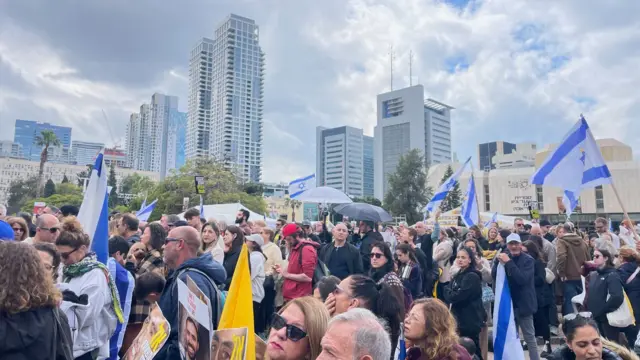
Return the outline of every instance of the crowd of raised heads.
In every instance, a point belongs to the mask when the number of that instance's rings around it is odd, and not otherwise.
[[[195,347],[179,335],[178,280],[192,279],[211,303],[214,330],[220,320],[220,310],[246,243],[250,267],[255,333],[268,344],[262,358],[276,360],[355,359],[387,360],[395,358],[441,360],[489,359],[493,348],[491,332],[498,268],[504,267],[522,348],[533,359],[638,359],[635,353],[640,315],[640,259],[635,224],[625,220],[615,232],[603,217],[587,224],[552,224],[546,220],[532,221],[516,218],[512,224],[494,223],[469,228],[441,224],[438,211],[429,223],[378,224],[368,221],[320,221],[295,223],[280,219],[269,225],[262,219],[250,219],[250,211],[239,210],[233,223],[203,217],[195,207],[179,215],[163,215],[159,221],[142,222],[133,214],[112,213],[109,222],[109,259],[104,265],[91,250],[91,239],[75,217],[79,209],[67,206],[59,209],[48,207],[35,218],[24,212],[11,217],[0,213],[0,345],[0,359],[117,359],[127,353],[156,303],[171,326],[169,337],[154,359],[191,358]],[[553,338],[560,338],[559,346],[552,347]],[[623,316],[626,303],[631,307]]]

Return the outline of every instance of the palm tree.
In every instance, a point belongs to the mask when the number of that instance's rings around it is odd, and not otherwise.
[[[37,197],[41,197],[43,189],[44,166],[48,158],[48,151],[50,146],[60,146],[61,143],[53,131],[47,130],[43,130],[40,135],[36,136],[35,143],[37,146],[42,147],[42,151],[40,157],[39,171],[38,176]]]
[[[295,216],[295,210],[301,206],[302,204],[302,202],[298,200],[292,200],[291,199],[290,204],[292,211],[292,222],[294,222],[296,221]]]

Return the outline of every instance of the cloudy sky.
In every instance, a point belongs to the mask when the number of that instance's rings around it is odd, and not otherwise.
[[[409,51],[413,51],[413,81],[425,85],[425,95],[456,107],[453,113],[453,148],[460,158],[475,154],[476,144],[494,140],[548,142],[558,141],[582,111],[597,137],[614,137],[640,150],[640,106],[640,1],[554,0],[470,0],[185,0],[181,1],[123,0],[76,1],[68,0],[0,1],[0,139],[12,139],[15,119],[31,119],[73,127],[73,139],[112,143],[122,141],[129,115],[156,92],[180,96],[180,110],[186,110],[189,51],[201,37],[212,36],[215,28],[230,12],[255,19],[260,26],[260,42],[266,54],[264,181],[286,181],[315,171],[315,127],[349,125],[363,128],[366,134],[373,134],[376,94],[390,90],[389,48],[392,44],[396,55],[394,81],[396,88],[409,83]],[[106,111],[113,134],[112,138],[100,110]]]

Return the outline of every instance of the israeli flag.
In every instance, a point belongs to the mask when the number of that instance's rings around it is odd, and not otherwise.
[[[585,119],[581,116],[578,122],[574,125],[554,152],[550,154],[531,179],[531,184],[554,186],[574,193],[577,199],[581,189],[612,183],[611,174],[604,160],[596,142]]]
[[[103,161],[103,154],[101,151],[96,158],[78,215],[78,220],[83,225],[84,232],[88,234],[91,240],[90,249],[96,253],[97,260],[106,265],[109,256],[108,247],[108,188],[107,184],[108,172]]]
[[[492,216],[492,218],[484,224],[484,227],[488,227],[493,223],[497,223],[498,221],[497,217],[498,213],[496,211]]]
[[[204,196],[200,195],[200,218],[204,218],[206,219],[204,215],[204,206],[203,197]]]
[[[146,196],[142,203],[139,211],[141,211],[146,208],[147,204],[146,203],[147,199]]]
[[[404,325],[402,322],[400,325],[400,334],[397,347],[395,353],[395,359],[400,360],[405,360],[407,356],[406,350],[406,343],[404,335]]]
[[[474,179],[473,174],[470,179],[469,184],[466,195],[461,207],[461,217],[463,221],[468,228],[479,223],[479,214],[478,205],[476,199],[476,192]]]
[[[141,221],[148,221],[149,218],[155,208],[157,204],[157,199],[136,213],[136,217]]]
[[[525,358],[523,349],[519,339],[515,324],[512,300],[504,266],[503,264],[498,264],[497,270],[495,296],[493,322],[493,327],[494,360],[524,360]]]
[[[470,156],[465,163],[449,178],[442,184],[432,198],[430,202],[426,205],[425,210],[431,212],[435,210],[446,197],[449,191],[454,187],[458,180],[460,176],[463,172],[471,160]]]
[[[612,222],[611,218],[608,218],[608,223],[609,231],[613,233],[614,231]]]
[[[289,183],[289,197],[293,199],[301,194],[307,190],[311,189],[316,187],[316,178],[315,174],[312,174],[303,178],[299,178],[294,180]]]
[[[565,190],[564,193],[562,201],[563,205],[565,206],[567,218],[568,217],[569,219],[573,211],[577,205],[578,204],[579,194],[575,192]]]

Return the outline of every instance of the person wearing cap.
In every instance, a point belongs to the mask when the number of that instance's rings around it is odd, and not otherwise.
[[[15,234],[12,227],[5,221],[4,220],[0,220],[0,241],[14,241],[15,237]]]
[[[555,240],[555,236],[550,232],[552,225],[550,221],[545,219],[542,219],[539,224],[542,235],[543,238],[550,242],[552,242]]]
[[[314,272],[318,261],[318,252],[319,244],[307,239],[303,230],[296,223],[290,223],[283,227],[282,231],[282,235],[287,244],[289,251],[288,265],[286,269],[282,268],[279,264],[275,265],[274,270],[284,278],[282,290],[283,296],[285,302],[301,297],[311,295],[313,290],[312,285]]]
[[[245,242],[250,252],[250,258],[253,304],[255,333],[260,334],[265,330],[263,320],[262,322],[263,316],[259,316],[261,313],[261,303],[265,296],[264,282],[266,277],[264,265],[266,260],[266,257],[261,249],[264,244],[264,240],[260,234],[253,234],[245,237]]]
[[[319,238],[318,236],[314,234],[311,222],[305,219],[302,223],[302,227],[304,231],[307,236],[307,238],[317,243],[321,243]]]
[[[492,271],[492,276],[495,282],[497,271],[497,267],[499,263],[504,265],[505,271],[511,294],[515,318],[522,331],[525,342],[526,342],[531,360],[540,360],[538,352],[533,319],[533,315],[537,310],[537,301],[535,289],[534,276],[535,260],[530,256],[522,251],[522,243],[520,235],[513,233],[506,237],[507,249],[497,256]]]

